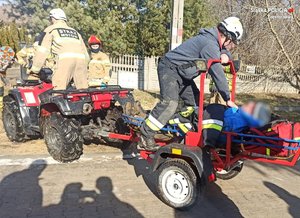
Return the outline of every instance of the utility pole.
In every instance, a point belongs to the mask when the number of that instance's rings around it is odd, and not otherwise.
[[[182,43],[183,29],[183,18],[184,4],[184,0],[172,0],[172,14],[171,37],[170,50],[171,50],[177,47]]]

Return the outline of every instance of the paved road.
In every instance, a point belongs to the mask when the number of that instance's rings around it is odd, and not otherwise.
[[[90,154],[84,157],[78,162],[70,164],[58,164],[49,157],[44,158],[39,156],[0,156],[0,218],[14,217],[19,218],[28,217],[32,218],[53,217],[57,218],[64,217],[71,218],[82,217],[86,218],[93,217],[162,217],[166,218],[171,217],[256,217],[300,217],[300,166],[293,168],[287,168],[248,162],[240,175],[229,181],[220,181],[207,187],[196,206],[189,211],[183,212],[172,209],[162,203],[155,195],[155,183],[152,176],[148,170],[148,166],[145,161],[136,159],[128,161],[122,159],[120,153],[110,153],[106,154]]]

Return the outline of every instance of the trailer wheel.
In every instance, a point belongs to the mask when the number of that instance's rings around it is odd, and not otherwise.
[[[25,141],[25,137],[26,137],[25,133],[22,119],[20,111],[17,102],[12,98],[8,96],[4,99],[4,105],[2,115],[2,119],[4,128],[7,136],[11,141],[16,142],[21,142]]]
[[[164,162],[158,169],[158,195],[161,200],[168,205],[174,208],[184,210],[192,207],[195,203],[200,192],[200,183],[197,176],[191,166],[184,160],[175,158],[177,159],[171,159]]]
[[[44,124],[44,137],[47,147],[49,154],[56,160],[64,163],[73,161],[79,159],[83,152],[83,138],[81,134],[79,124],[76,120],[64,118],[63,116],[57,113],[52,113],[49,117],[45,119]]]
[[[216,177],[223,180],[228,180],[233,178],[237,176],[241,171],[243,167],[243,162],[241,165],[229,171],[226,170],[216,171]]]

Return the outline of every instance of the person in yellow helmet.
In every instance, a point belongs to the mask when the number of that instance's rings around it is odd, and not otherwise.
[[[68,26],[66,22],[67,18],[65,13],[61,8],[57,8],[50,11],[50,19],[52,24],[43,31],[42,35],[37,47],[35,55],[33,59],[33,63],[29,70],[35,73],[39,73],[40,69],[44,66],[46,60],[49,55],[53,56],[55,60],[55,64],[52,79],[52,83],[54,87],[54,90],[65,90],[71,81],[73,79],[76,89],[83,89],[88,88],[87,73],[87,69],[89,58],[86,47],[80,34],[74,29]]]
[[[88,77],[89,82],[89,86],[99,86],[103,83],[106,84],[108,83],[110,79],[110,75],[111,63],[109,59],[109,56],[103,52],[102,51],[102,44],[101,40],[94,35],[91,35],[88,41],[89,46],[91,51],[91,60],[89,64]]]

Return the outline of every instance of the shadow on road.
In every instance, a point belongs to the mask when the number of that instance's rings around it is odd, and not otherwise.
[[[43,196],[42,189],[39,185],[40,176],[46,167],[46,162],[42,160],[36,160],[30,165],[28,169],[13,173],[7,176],[1,181],[0,186],[0,217],[17,217],[19,218],[26,217],[26,215],[32,213],[33,208],[41,208]]]
[[[63,218],[92,217],[125,217],[142,218],[143,216],[131,205],[118,199],[113,192],[113,185],[111,179],[108,177],[99,177],[96,182],[96,190],[82,190],[82,183],[71,183],[65,186],[60,203],[43,207],[43,193],[42,188],[39,184],[40,176],[47,166],[46,162],[42,160],[36,160],[27,169],[10,174],[3,179],[0,184],[0,217],[11,218],[35,217],[46,218],[51,217],[56,218],[65,217]]]
[[[272,183],[268,182],[264,182],[264,185],[267,187],[276,194],[277,194],[277,196],[286,202],[289,206],[289,212],[292,218],[293,217],[299,217],[300,213],[300,198],[294,195],[293,195],[284,189]]]
[[[291,174],[295,175],[300,176],[300,161],[298,161],[294,167],[291,167],[279,165],[267,163],[255,162],[251,161],[247,161],[247,166],[253,169],[257,172],[261,174],[263,176],[267,176],[269,171],[269,170],[273,170],[281,174],[282,171],[286,171],[290,173]],[[259,169],[258,166],[263,166],[266,170]]]
[[[238,208],[232,200],[228,198],[228,196],[223,193],[221,188],[215,183],[211,183],[206,186],[199,197],[198,201],[194,207],[186,211],[174,210],[174,218],[185,218],[192,217],[190,218],[198,217],[196,218],[205,217],[212,217],[216,218],[221,217],[233,217],[237,218],[239,217],[243,217]],[[149,163],[142,159],[135,158],[133,159],[128,159],[127,162],[134,167],[135,172],[137,177],[142,176],[145,182],[145,183],[154,195],[159,198],[157,191],[157,183],[156,179],[158,174],[151,172],[151,168]]]

